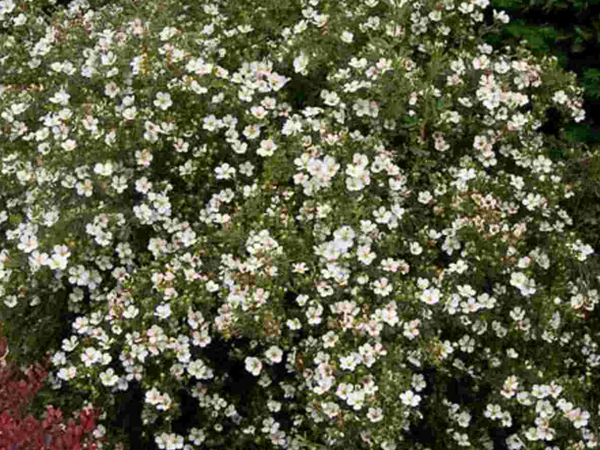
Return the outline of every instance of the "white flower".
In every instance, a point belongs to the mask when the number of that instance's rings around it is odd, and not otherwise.
[[[302,75],[306,75],[307,73],[306,68],[308,64],[309,60],[309,59],[305,54],[303,51],[293,62],[295,71],[297,73],[301,73]]]
[[[430,305],[433,305],[439,302],[441,294],[439,290],[434,288],[430,288],[423,291],[420,298],[421,300],[422,301]]]
[[[212,370],[211,370],[205,365],[203,361],[199,360],[195,360],[190,363],[187,369],[190,375],[191,375],[198,379],[208,379],[212,378],[213,374]]]
[[[350,407],[351,405],[355,411],[359,410],[363,407],[365,399],[365,394],[364,390],[359,390],[353,392],[348,396],[347,403]]]
[[[5,297],[4,302],[5,305],[10,308],[14,308],[17,304],[18,303],[16,294],[11,296],[9,296]]]
[[[236,169],[232,167],[227,163],[225,163],[220,166],[216,168],[215,169],[216,179],[220,180],[223,179],[227,180],[231,178],[233,176],[235,176],[236,170]]]
[[[579,252],[576,257],[580,261],[585,261],[589,255],[593,254],[594,252],[593,248],[588,244],[583,245],[585,244],[579,239],[574,243],[576,244],[569,244],[570,247],[575,251]]]
[[[143,177],[135,181],[135,190],[140,193],[145,194],[149,191],[150,191],[152,187],[152,183],[145,177]]]
[[[257,151],[258,156],[267,157],[272,156],[277,148],[277,146],[273,141],[269,139],[270,140],[265,140],[261,141],[260,146],[260,147]]]
[[[521,289],[526,285],[528,280],[525,274],[521,272],[512,272],[511,277],[510,284],[515,287],[519,289]]]
[[[77,182],[76,186],[77,194],[81,196],[84,196],[89,197],[92,195],[93,191],[93,185],[91,180],[86,180],[82,183],[83,182]]]
[[[375,294],[382,296],[386,296],[390,294],[392,290],[393,287],[389,282],[387,278],[382,277],[378,280],[377,280],[372,283],[373,289]]]
[[[265,353],[265,357],[268,359],[270,363],[280,363],[282,360],[283,352],[279,347],[275,346],[271,346]]]
[[[351,384],[341,383],[338,386],[336,394],[340,399],[346,400],[351,393],[352,393],[354,389],[354,385]]]
[[[252,140],[256,138],[260,135],[260,126],[256,125],[252,124],[254,125],[249,125],[244,128],[243,133],[246,138],[250,140]],[[262,143],[267,141],[263,141],[262,140],[261,145]]]
[[[154,405],[158,404],[161,400],[162,397],[160,393],[156,387],[153,387],[151,390],[146,392],[145,397],[145,402]]]
[[[419,243],[417,242],[412,242],[410,245],[410,250],[413,255],[419,255],[421,254],[423,250]]]
[[[171,308],[169,304],[163,304],[156,307],[155,317],[156,316],[164,320],[171,316]]]
[[[454,432],[453,437],[457,442],[459,446],[464,446],[466,447],[471,445],[469,441],[468,436],[466,433],[462,433]],[[462,3],[461,6],[466,4],[467,3]]]
[[[294,330],[298,330],[302,328],[301,323],[298,318],[293,318],[295,319],[289,319],[286,321],[286,325],[287,325],[289,329]]]
[[[425,388],[427,384],[426,383],[424,376],[421,374],[413,374],[412,377],[412,385],[414,389],[418,392],[419,392]]]
[[[203,443],[206,438],[204,431],[201,430],[197,428],[192,428],[190,432],[189,439],[191,441],[196,445],[199,446]]]
[[[591,414],[587,411],[582,411],[578,408],[567,413],[567,417],[573,422],[574,427],[578,429],[587,425]]]
[[[166,411],[170,408],[172,404],[172,400],[170,396],[166,393],[161,396],[160,402],[157,405],[157,410],[162,410]]]
[[[37,236],[24,234],[25,235],[22,235],[20,239],[20,243],[18,244],[18,248],[26,253],[30,253],[38,247],[38,241],[36,237]]]
[[[369,413],[368,411],[367,416],[372,423],[375,423],[380,421],[384,418],[382,409],[380,408],[371,408],[373,407],[369,408]]]
[[[340,412],[340,408],[338,404],[334,402],[324,402],[321,404],[323,412],[330,418],[333,418],[338,416]]]
[[[366,58],[362,58],[359,60],[354,57],[353,57],[349,63],[347,64],[356,69],[361,69],[367,66],[368,62],[367,62]]]
[[[163,433],[155,437],[155,441],[160,449],[172,450],[183,449],[184,447],[184,441],[182,436],[173,433],[169,434],[163,432]]]
[[[0,15],[3,15],[8,14],[12,12],[16,6],[13,0],[4,0],[0,2]]]
[[[493,11],[493,15],[494,21],[499,21],[505,24],[508,24],[510,20],[509,16],[507,15],[505,11],[502,11],[498,12],[498,11],[494,9]]]
[[[137,108],[134,105],[133,107],[127,108],[122,112],[123,117],[127,120],[132,120],[136,118],[138,114]]]
[[[245,362],[245,366],[247,371],[249,371],[252,375],[257,376],[259,376],[263,366],[261,361],[257,358],[253,357],[246,357]]]
[[[357,362],[353,354],[348,355],[339,358],[340,362],[340,368],[344,370],[346,370],[353,371],[357,364]]]
[[[346,186],[348,190],[353,192],[355,191],[359,191],[363,189],[365,185],[364,184],[359,178],[349,177],[350,178],[346,178]]]
[[[118,382],[119,378],[114,372],[115,371],[111,368],[110,368],[100,374],[100,378],[102,382],[103,385],[108,386],[108,387],[113,386]]]
[[[123,176],[113,176],[111,186],[120,194],[124,192],[127,188],[127,179]]]
[[[339,341],[339,337],[331,330],[329,332],[322,336],[322,340],[324,341],[324,348],[333,348],[338,341]]]
[[[309,307],[305,314],[307,314],[306,315],[308,319],[308,323],[312,325],[318,325],[322,320],[321,316],[323,309],[318,303],[317,306],[313,306]]]
[[[368,246],[360,246],[357,250],[357,255],[360,262],[366,265],[369,265],[376,257],[375,253],[372,253],[370,247]]]
[[[496,404],[488,404],[486,408],[486,411],[484,411],[484,416],[488,418],[494,419],[498,419],[502,418],[502,411],[500,405]]]
[[[353,33],[348,31],[344,31],[341,36],[341,40],[346,43],[351,43],[353,40],[354,35]]]
[[[400,399],[402,400],[402,403],[408,406],[409,406],[417,407],[421,400],[421,396],[417,395],[414,394],[412,390],[408,390],[400,395]]]
[[[99,361],[101,357],[101,353],[97,350],[93,348],[89,347],[87,347],[81,357],[81,359],[84,363],[86,367],[90,367],[93,364]]]
[[[469,424],[471,419],[471,415],[466,411],[462,411],[456,418],[456,419],[460,426],[464,428],[468,427]]]
[[[418,200],[421,203],[426,205],[427,204],[433,199],[433,197],[429,191],[423,191],[419,193]]]
[[[442,13],[439,11],[436,10],[429,13],[428,17],[431,21],[438,22],[440,21],[442,17]]]
[[[175,35],[178,31],[176,28],[172,27],[165,27],[160,33],[159,35],[162,41],[165,41],[169,39]]]
[[[355,237],[355,233],[353,229],[351,227],[347,226],[343,226],[335,231],[334,233],[334,237],[338,240],[348,241],[352,241]]]
[[[60,91],[56,93],[53,97],[49,98],[50,102],[57,104],[64,105],[66,106],[69,102],[70,95],[63,89],[60,90]]]
[[[108,97],[113,98],[119,93],[120,89],[116,83],[113,82],[109,83],[105,86],[105,93]]]
[[[172,102],[170,94],[168,93],[159,92],[156,96],[156,99],[153,104],[163,110],[165,110],[172,106],[173,102]]]
[[[404,330],[403,335],[407,337],[407,338],[411,340],[413,339],[420,334],[420,332],[418,328],[420,324],[420,320],[419,319],[415,319],[415,320],[409,322],[405,322],[404,325]]]
[[[97,163],[94,167],[94,173],[104,176],[109,176],[112,174],[113,170],[113,166],[111,162],[110,161],[104,164],[100,163]]]
[[[68,262],[68,257],[63,256],[58,254],[54,254],[48,262],[48,267],[53,270],[59,269],[60,270],[64,270],[67,268]]]
[[[322,90],[321,93],[321,97],[324,101],[325,104],[332,107],[337,105],[340,103],[340,99],[337,93],[328,91],[326,90]]]
[[[67,381],[71,379],[76,378],[75,377],[77,373],[77,369],[73,366],[68,367],[70,368],[61,368],[58,374],[58,378]]]

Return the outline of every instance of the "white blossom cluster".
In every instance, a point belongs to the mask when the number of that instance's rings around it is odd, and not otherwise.
[[[442,412],[448,448],[489,444],[479,425],[510,427],[518,411],[524,418],[520,428],[505,440],[511,450],[562,439],[573,448],[597,447],[597,415],[585,401],[585,386],[560,374],[583,358],[591,368],[600,365],[597,334],[582,325],[585,315],[597,305],[599,277],[585,276],[585,263],[595,258],[594,248],[582,241],[561,202],[570,199],[574,187],[565,182],[565,163],[547,156],[538,105],[557,107],[565,120],[582,121],[581,89],[557,67],[556,58],[535,59],[524,48],[500,52],[474,37],[490,0],[363,0],[330,2],[323,0],[264,2],[251,10],[242,2],[133,1],[95,11],[78,0],[51,26],[30,17],[24,1],[0,0],[0,22],[30,28],[30,41],[17,45],[10,36],[2,41],[0,100],[0,273],[1,315],[17,326],[22,310],[61,301],[75,315],[71,335],[51,351],[53,387],[77,386],[101,399],[113,398],[138,383],[144,391],[143,424],[159,448],[191,450],[216,441],[296,450],[323,443],[332,448],[409,448],[404,434],[423,419],[426,404]],[[492,385],[483,413],[431,393],[435,386],[422,375],[425,367],[436,367],[440,387],[454,377],[467,377]],[[171,429],[183,388],[196,400],[204,419],[182,436]],[[310,105],[295,102],[297,78],[313,84],[322,68],[327,72]],[[262,24],[270,24],[280,2],[289,17],[266,37]],[[104,448],[120,448],[102,422],[94,433]],[[249,380],[242,401],[224,388],[239,379]],[[495,27],[510,22],[506,13],[494,11]],[[215,361],[229,360],[238,372],[231,374]],[[261,42],[269,56],[251,56]],[[37,85],[18,83],[27,71]],[[582,149],[572,145],[567,154],[580,155]],[[447,42],[450,35],[460,44],[456,49]]]

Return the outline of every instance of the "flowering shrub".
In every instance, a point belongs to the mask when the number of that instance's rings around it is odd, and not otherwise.
[[[510,449],[597,446],[591,371],[598,363],[596,322],[584,319],[598,301],[595,251],[573,230],[574,222],[561,205],[575,194],[576,184],[565,182],[567,163],[550,159],[547,140],[537,130],[547,108],[556,107],[563,123],[583,120],[581,93],[573,75],[559,69],[555,58],[536,59],[524,49],[495,49],[482,43],[485,0],[272,1],[250,6],[245,2],[127,1],[95,10],[78,1],[48,24],[35,16],[37,5],[1,0],[0,17],[15,33],[3,38],[3,84],[0,89],[2,174],[0,222],[5,238],[0,255],[1,315],[21,361],[51,352],[51,389],[73,388],[107,409],[93,435],[108,439],[102,448],[135,448],[150,441],[158,448],[399,448],[491,446],[496,438]],[[581,145],[553,142],[567,147],[568,158],[593,157]],[[129,435],[114,430],[128,408]],[[494,12],[495,28],[509,22],[507,15]]]
[[[86,438],[85,434],[93,432],[95,425],[95,421],[99,414],[90,408],[86,408],[78,414],[79,425],[73,419],[66,424],[58,423],[62,418],[62,413],[51,405],[46,406],[46,412],[42,421],[38,421],[31,415],[25,415],[27,405],[39,390],[47,373],[41,363],[31,367],[23,373],[16,369],[12,363],[8,363],[5,359],[8,353],[7,340],[4,336],[0,341],[0,353],[4,354],[0,368],[0,433],[0,449],[21,450],[34,450],[43,449],[61,450],[65,449],[80,450],[84,448],[92,450],[97,448],[95,443],[88,442],[83,445],[82,439]],[[28,380],[22,379],[24,374]]]

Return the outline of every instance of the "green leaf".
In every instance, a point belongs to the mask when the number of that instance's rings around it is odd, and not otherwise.
[[[548,1],[544,8],[547,11],[551,9],[553,5],[553,4],[557,2],[557,0],[548,0]]]
[[[597,132],[593,132],[590,125],[580,124],[572,124],[565,127],[566,139],[570,142],[597,142],[600,140],[598,136]]]
[[[494,1],[494,8],[511,10],[515,10],[520,9],[521,5],[520,4],[520,0],[498,0]]]
[[[22,216],[18,214],[11,214],[9,218],[9,223],[12,225],[19,225],[23,220]]]

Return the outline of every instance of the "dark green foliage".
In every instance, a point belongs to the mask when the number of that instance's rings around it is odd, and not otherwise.
[[[574,140],[588,143],[597,141],[600,121],[600,60],[597,56],[600,50],[600,0],[491,0],[492,7],[499,11],[505,11],[510,17],[510,23],[497,35],[486,35],[485,41],[496,48],[501,48],[507,45],[515,46],[524,40],[535,55],[541,57],[549,54],[558,58],[560,67],[576,74],[584,89],[584,108],[586,112],[586,119],[582,122],[569,126],[567,132]]]
[[[566,124],[564,131],[566,139],[574,144],[585,143],[591,151],[600,138],[600,52],[600,0],[491,0],[492,8],[506,12],[510,17],[510,23],[498,34],[485,36],[486,42],[498,49],[508,45],[515,46],[524,40],[535,55],[542,57],[550,54],[558,58],[559,66],[565,70],[574,72],[584,90],[584,109],[587,116],[583,122]],[[540,131],[550,138],[549,143],[548,156],[555,161],[566,161],[572,168],[572,177],[568,182],[581,182],[585,192],[564,201],[564,208],[585,233],[588,242],[597,252],[600,248],[600,225],[597,218],[600,213],[600,193],[597,182],[599,173],[595,159],[587,160],[588,164],[581,164],[580,160],[567,157],[565,149],[551,144],[556,136],[558,118],[552,117],[550,109],[547,113],[547,121]]]
[[[124,438],[129,444],[129,448],[143,448],[152,450],[159,449],[152,437],[142,435],[142,431],[143,425],[141,415],[145,401],[143,392],[139,383],[132,383],[126,392],[117,394],[117,398],[118,412],[111,424],[111,429],[120,430]]]

